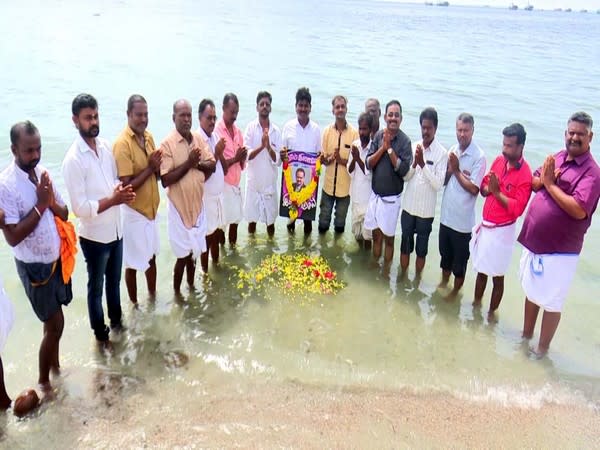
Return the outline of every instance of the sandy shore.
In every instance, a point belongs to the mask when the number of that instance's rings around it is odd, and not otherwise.
[[[446,394],[417,394],[406,391],[383,391],[368,389],[340,389],[335,391],[290,382],[234,386],[214,394],[205,393],[177,399],[177,405],[149,404],[146,394],[136,393],[111,406],[104,414],[87,417],[78,430],[71,429],[78,437],[75,446],[82,448],[276,448],[403,448],[407,447],[448,448],[600,448],[600,414],[588,408],[569,405],[547,404],[535,410],[462,400]]]

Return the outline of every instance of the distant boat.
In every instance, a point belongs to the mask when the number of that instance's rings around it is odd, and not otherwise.
[[[440,6],[447,7],[449,6],[449,2],[447,1],[441,1],[443,2],[439,2],[435,5]]]
[[[554,11],[561,12],[562,10],[562,8],[555,8]]]
[[[584,9],[580,10],[580,13],[587,13],[588,12],[587,9]]]
[[[425,5],[430,6],[434,5],[433,4],[433,2],[429,2],[427,1],[426,0]]]
[[[572,10],[571,8],[568,8],[563,11],[570,13]]]
[[[524,10],[528,11],[532,11],[534,9],[533,5],[532,5],[528,3],[528,4],[525,8],[524,6]]]
[[[517,4],[511,3],[508,8],[510,10],[518,10],[518,6],[516,5]]]

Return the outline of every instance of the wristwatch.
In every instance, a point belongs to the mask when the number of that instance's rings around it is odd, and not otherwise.
[[[393,150],[390,146],[387,151],[388,155],[391,155],[393,152]]]

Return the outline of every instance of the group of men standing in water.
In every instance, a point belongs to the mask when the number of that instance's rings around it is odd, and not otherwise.
[[[270,119],[272,95],[262,90],[256,97],[257,118],[242,131],[236,124],[240,101],[232,92],[223,96],[221,120],[217,120],[217,107],[211,99],[203,99],[198,106],[199,129],[192,130],[193,107],[184,98],[173,103],[173,128],[158,147],[148,129],[148,102],[140,95],[132,95],[127,102],[127,124],[112,146],[100,137],[98,103],[92,95],[80,94],[72,101],[72,120],[79,133],[63,159],[62,172],[73,213],[79,218],[79,245],[85,258],[88,276],[87,301],[90,325],[100,346],[110,349],[109,333],[123,330],[120,290],[122,263],[130,302],[138,304],[136,273],[144,272],[149,296],[156,295],[156,257],[160,248],[157,215],[160,199],[158,182],[166,189],[168,237],[174,255],[173,288],[179,294],[184,274],[188,285],[193,288],[198,257],[203,271],[208,271],[209,257],[217,264],[220,245],[237,242],[239,224],[246,219],[249,233],[255,233],[258,223],[265,224],[268,236],[273,236],[279,207],[277,184],[281,165],[291,150],[317,154],[325,168],[318,220],[318,233],[328,233],[333,218],[334,233],[344,233],[349,209],[354,237],[388,268],[392,261],[398,220],[401,226],[400,268],[406,275],[412,252],[416,252],[415,271],[419,278],[426,262],[439,189],[444,189],[441,205],[439,241],[443,287],[455,276],[448,298],[456,297],[464,282],[469,257],[477,274],[473,304],[481,304],[488,277],[493,277],[489,315],[499,307],[517,233],[516,220],[525,212],[532,190],[535,194],[517,240],[524,246],[519,275],[526,296],[523,338],[531,338],[540,306],[544,311],[537,353],[546,353],[556,329],[587,229],[600,197],[600,169],[591,154],[592,117],[581,111],[568,118],[564,150],[549,156],[533,174],[523,155],[526,131],[518,122],[503,129],[502,152],[487,171],[484,150],[473,140],[474,116],[464,112],[456,118],[457,143],[447,151],[437,138],[438,114],[432,107],[420,113],[421,139],[414,144],[401,129],[402,107],[398,100],[390,100],[382,113],[378,100],[369,98],[355,128],[346,119],[348,101],[342,94],[331,99],[334,122],[322,131],[310,117],[312,98],[308,88],[299,88],[295,100],[296,115],[280,130]],[[69,240],[67,204],[53,185],[51,174],[40,165],[42,144],[39,131],[30,121],[15,123],[10,133],[13,161],[0,175],[0,226],[14,253],[18,273],[36,315],[45,325],[39,356],[39,383],[44,393],[51,393],[50,372],[59,373],[59,345],[65,323],[61,308],[72,300],[70,272],[76,244]],[[475,218],[475,202],[480,193],[485,199],[481,221]],[[304,189],[309,175],[298,172],[294,189]],[[2,382],[0,406],[11,404]],[[105,321],[102,300],[105,289],[109,326]],[[312,233],[312,221],[303,220],[304,234]],[[240,185],[243,170],[246,174],[245,196]],[[291,234],[296,229],[294,220],[286,226]]]

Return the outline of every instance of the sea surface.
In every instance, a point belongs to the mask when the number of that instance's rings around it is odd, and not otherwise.
[[[475,116],[475,140],[484,147],[489,165],[501,151],[502,127],[518,121],[528,130],[525,157],[536,168],[546,155],[562,148],[567,117],[576,110],[587,110],[600,125],[600,15],[462,7],[443,7],[360,0],[308,1],[220,1],[105,0],[101,1],[0,1],[0,161],[4,167],[11,161],[9,127],[16,121],[30,119],[40,128],[43,144],[42,162],[66,197],[60,166],[64,154],[76,135],[70,112],[71,100],[79,92],[91,92],[100,103],[101,135],[112,141],[125,125],[126,99],[137,92],[149,100],[150,129],[158,143],[172,129],[171,106],[176,99],[187,98],[195,105],[208,96],[219,105],[224,92],[234,91],[240,99],[239,127],[255,118],[255,93],[265,89],[273,94],[272,120],[280,126],[294,115],[294,95],[299,86],[308,86],[312,94],[312,118],[323,127],[333,121],[330,98],[339,93],[349,97],[349,120],[354,124],[367,98],[400,99],[404,110],[402,129],[414,140],[421,138],[417,117],[425,106],[435,106],[440,116],[438,138],[447,148],[455,143],[454,118],[468,110]],[[243,384],[258,381],[307,383],[334,390],[344,386],[394,390],[408,388],[425,396],[436,392],[514,407],[537,408],[548,402],[600,408],[600,261],[600,217],[591,226],[551,352],[543,361],[533,360],[521,338],[524,296],[516,276],[521,248],[516,244],[503,301],[494,322],[487,319],[490,285],[481,311],[471,306],[475,275],[470,269],[460,298],[448,304],[436,289],[440,276],[437,246],[438,214],[431,237],[427,264],[422,280],[415,283],[412,262],[408,280],[398,279],[399,237],[391,276],[368,266],[369,259],[347,231],[343,237],[288,235],[283,217],[278,220],[275,238],[270,241],[260,224],[256,237],[248,237],[242,223],[238,248],[222,250],[222,264],[196,280],[196,290],[177,303],[170,288],[173,259],[166,235],[166,201],[162,192],[158,298],[154,304],[147,301],[144,279],[138,275],[141,308],[135,311],[128,302],[124,281],[121,288],[126,330],[111,358],[97,353],[87,317],[85,264],[80,252],[74,279],[74,300],[65,310],[65,330],[60,351],[65,372],[57,402],[26,421],[7,416],[0,425],[0,447],[86,446],[68,424],[89,415],[115,405],[97,401],[98,392],[114,389],[121,399],[139,393],[139,412],[150,415],[176,411],[178,395],[218,390],[221,377]],[[347,286],[337,295],[292,301],[278,292],[247,296],[235,286],[238,269],[253,267],[272,252],[323,255]],[[37,381],[37,354],[42,329],[22,290],[9,246],[2,240],[0,247],[0,274],[16,309],[16,323],[2,354],[7,388],[12,396]],[[95,437],[100,445],[111,446],[110,434]],[[148,406],[161,403],[162,411]]]

